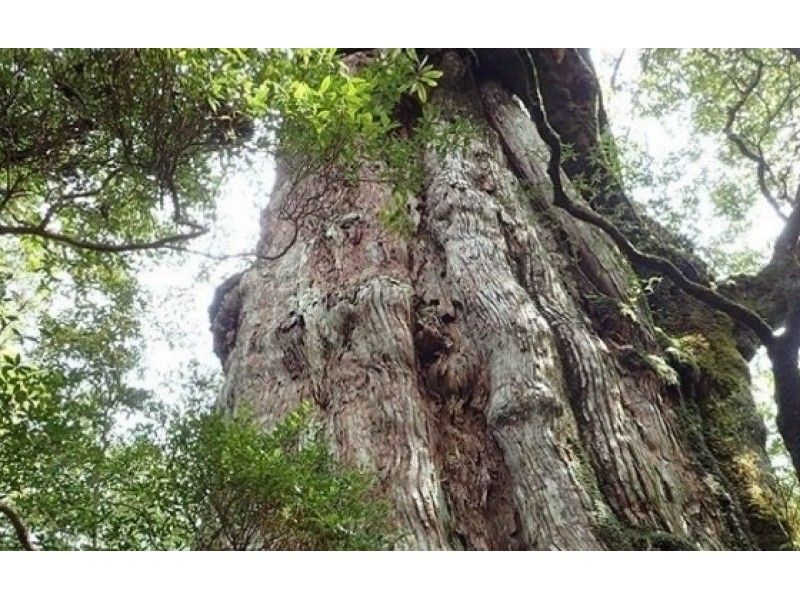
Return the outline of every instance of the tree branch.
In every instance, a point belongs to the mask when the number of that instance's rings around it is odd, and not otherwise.
[[[17,538],[24,550],[29,551],[34,551],[38,549],[32,542],[27,528],[18,513],[11,506],[0,500],[0,511],[9,521],[14,529]]]
[[[617,86],[616,81],[619,71],[622,62],[626,53],[626,49],[622,49],[619,55],[616,59],[614,65],[612,75],[610,81],[610,86],[612,90],[617,91],[620,89]]]
[[[10,226],[0,225],[0,235],[34,236],[49,240],[78,249],[104,252],[109,253],[121,253],[140,250],[165,248],[178,249],[170,244],[187,241],[199,237],[208,232],[208,228],[197,226],[195,231],[178,234],[148,241],[136,242],[118,243],[84,240],[36,226]]]
[[[560,138],[548,121],[540,89],[537,67],[529,51],[521,50],[528,63],[531,73],[528,89],[527,107],[543,139],[551,150],[547,171],[553,186],[554,204],[579,219],[603,230],[633,265],[649,269],[664,275],[683,291],[714,309],[723,313],[752,330],[767,349],[772,365],[775,383],[775,397],[778,408],[778,427],[792,460],[796,474],[800,480],[800,369],[798,365],[798,350],[800,346],[800,283],[792,283],[788,295],[783,334],[775,334],[770,326],[760,315],[705,286],[689,279],[670,261],[661,257],[640,252],[615,225],[595,212],[572,200],[564,188],[561,167],[562,150]]]
[[[768,346],[773,343],[774,335],[770,326],[758,314],[718,293],[710,288],[689,279],[670,261],[662,257],[641,252],[632,244],[617,226],[594,211],[574,202],[564,189],[561,170],[562,150],[560,138],[547,119],[540,91],[536,66],[528,50],[521,50],[526,58],[532,73],[529,85],[528,109],[543,139],[550,149],[550,158],[547,171],[553,186],[554,204],[578,219],[598,227],[608,235],[617,247],[634,265],[650,269],[669,278],[675,285],[688,294],[722,312],[751,329],[763,344]]]
[[[762,194],[781,219],[785,220],[789,219],[783,212],[777,199],[770,189],[767,180],[768,175],[774,179],[771,168],[764,157],[763,152],[758,145],[752,144],[755,148],[750,148],[747,141],[739,134],[733,131],[733,125],[737,116],[760,82],[763,74],[763,63],[757,62],[754,77],[743,91],[739,99],[728,111],[726,123],[723,132],[744,157],[755,163],[758,185]],[[784,196],[782,199],[787,200]]]
[[[232,259],[251,258],[259,257],[257,253],[253,251],[242,252],[229,254],[217,254],[204,251],[190,249],[183,247],[171,245],[164,245],[162,248],[188,254],[195,255],[216,261],[223,261]]]

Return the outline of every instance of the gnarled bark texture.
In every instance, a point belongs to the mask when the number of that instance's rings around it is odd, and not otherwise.
[[[223,310],[216,312],[217,347],[228,377],[221,402],[230,408],[248,404],[269,426],[305,399],[313,399],[341,457],[376,471],[404,535],[399,547],[423,549],[777,548],[787,540],[780,520],[758,501],[772,483],[744,366],[728,322],[671,289],[649,299],[641,297],[634,272],[603,232],[571,217],[552,204],[552,189],[546,171],[548,152],[516,92],[496,69],[475,65],[475,53],[442,52],[436,58],[445,75],[433,98],[444,118],[468,118],[478,130],[465,152],[432,150],[424,158],[425,191],[408,204],[415,231],[401,238],[382,227],[377,212],[390,200],[391,188],[376,183],[331,187],[325,195],[325,216],[306,223],[281,259],[260,261],[220,298]],[[294,235],[293,225],[278,218],[282,202],[297,190],[285,165],[263,218],[262,252],[278,253]],[[699,348],[691,360],[666,349],[665,334],[693,339]],[[557,97],[558,71],[569,63],[556,55],[541,82]],[[733,403],[741,417],[732,424],[718,411]],[[476,55],[479,62],[500,59],[490,53]]]

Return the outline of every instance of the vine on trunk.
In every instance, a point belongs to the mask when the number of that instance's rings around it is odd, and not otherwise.
[[[776,333],[760,315],[747,307],[728,298],[711,288],[689,279],[668,259],[638,250],[615,224],[598,213],[573,201],[564,188],[561,169],[562,151],[561,139],[549,122],[542,98],[536,64],[528,50],[519,50],[520,54],[531,75],[526,81],[526,95],[522,99],[550,151],[547,172],[553,186],[554,204],[578,219],[597,227],[606,233],[625,257],[636,266],[649,269],[665,276],[686,293],[716,310],[724,313],[751,330],[766,348],[772,362],[778,409],[778,426],[793,462],[796,472],[800,478],[800,371],[797,364],[800,345],[800,293],[796,291],[790,298],[790,307],[783,333]]]

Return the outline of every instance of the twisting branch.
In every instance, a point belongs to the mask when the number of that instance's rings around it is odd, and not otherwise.
[[[38,550],[32,542],[27,528],[19,514],[11,506],[0,500],[0,511],[8,520],[14,529],[17,538],[24,550],[31,551]]]
[[[223,261],[233,259],[237,259],[257,257],[257,253],[251,251],[226,254],[218,254],[205,251],[189,249],[185,247],[170,245],[164,245],[163,249],[180,252],[186,254],[195,255],[216,261]]]
[[[173,244],[187,241],[199,237],[208,232],[206,227],[197,227],[194,231],[169,236],[149,241],[118,243],[83,240],[37,226],[12,226],[0,225],[0,235],[34,236],[70,246],[77,249],[97,251],[109,253],[121,253],[140,250],[165,248]],[[170,249],[177,249],[173,245]]]
[[[787,220],[788,218],[781,209],[778,199],[770,190],[767,177],[774,179],[774,175],[759,146],[754,143],[752,148],[744,138],[733,130],[736,117],[756,89],[763,76],[763,63],[756,62],[756,71],[752,79],[745,89],[741,91],[741,95],[739,99],[728,111],[726,122],[723,131],[727,137],[735,146],[744,157],[755,163],[758,185],[762,194],[781,219]],[[789,198],[783,197],[781,199],[787,200]]]
[[[550,156],[547,171],[553,186],[554,204],[579,219],[600,228],[609,236],[617,247],[634,265],[647,268],[667,277],[683,291],[749,327],[764,345],[772,344],[774,337],[771,327],[756,313],[740,304],[733,301],[710,288],[689,279],[671,262],[664,258],[639,251],[627,238],[617,226],[596,212],[573,201],[567,193],[563,185],[561,169],[562,149],[560,138],[548,121],[539,87],[538,74],[533,59],[528,50],[521,50],[526,57],[531,73],[529,85],[528,109],[543,139],[550,149]]]
[[[767,322],[757,313],[705,286],[689,279],[667,259],[641,252],[629,241],[617,226],[597,213],[573,201],[564,188],[561,169],[562,151],[560,137],[549,123],[541,94],[537,67],[528,50],[521,50],[531,74],[527,86],[527,107],[543,139],[551,151],[547,171],[553,186],[554,204],[578,219],[602,229],[633,265],[652,270],[665,276],[686,293],[751,329],[766,348],[770,357],[775,381],[775,397],[778,408],[778,427],[792,460],[796,474],[800,480],[800,369],[798,365],[798,352],[800,348],[800,283],[795,284],[788,298],[788,308],[784,322],[784,332],[776,335]],[[794,210],[800,214],[800,207]]]
[[[288,183],[289,188],[283,195],[276,217],[279,221],[290,223],[292,230],[289,240],[275,253],[270,254],[266,253],[267,245],[259,250],[256,256],[258,260],[273,261],[280,259],[293,247],[299,236],[301,228],[307,225],[310,219],[318,219],[325,209],[331,207],[331,199],[328,194],[344,181],[340,175],[336,174],[336,166],[330,165],[318,166],[310,162],[297,167],[297,175]],[[308,187],[317,187],[307,193]]]

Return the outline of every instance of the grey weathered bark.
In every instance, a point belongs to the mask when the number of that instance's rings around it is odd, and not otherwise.
[[[787,540],[783,522],[761,500],[773,483],[750,393],[746,364],[737,351],[732,322],[669,288],[646,303],[631,265],[602,231],[575,219],[553,204],[552,187],[546,171],[549,153],[528,113],[511,94],[520,93],[504,71],[503,54],[447,51],[435,57],[445,75],[433,98],[445,117],[468,117],[479,131],[466,151],[428,152],[424,159],[426,189],[408,205],[416,230],[404,239],[382,228],[377,215],[392,193],[390,187],[370,182],[326,190],[324,218],[309,220],[299,231],[279,217],[281,207],[296,192],[288,165],[282,167],[271,202],[263,214],[262,254],[277,254],[295,239],[279,260],[261,260],[218,300],[214,327],[227,378],[222,403],[229,407],[250,405],[268,426],[307,398],[313,398],[341,456],[377,471],[404,537],[399,547],[435,549],[776,548]],[[684,359],[664,341],[665,332],[696,344],[695,359]],[[546,68],[558,69],[564,59],[556,54]],[[583,126],[563,113],[561,126]],[[736,422],[720,413],[720,403],[730,407]],[[558,72],[541,80],[555,89]],[[588,205],[568,187],[573,201]]]

